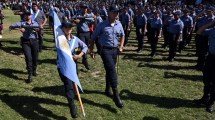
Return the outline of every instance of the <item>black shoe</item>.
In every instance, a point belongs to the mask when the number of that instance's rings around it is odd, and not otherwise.
[[[27,78],[26,83],[31,83],[32,81],[32,74],[29,74],[28,76],[28,80]]]
[[[144,50],[140,49],[136,51],[138,52],[136,53],[140,53]]]
[[[174,58],[167,58],[167,61],[172,62],[174,61]]]
[[[214,110],[212,105],[208,105],[207,107],[206,105],[206,111],[210,113],[212,113]]]
[[[156,53],[153,53],[149,54],[149,56],[154,57],[156,56]]]
[[[82,63],[85,67],[87,70],[91,70],[90,69],[88,62],[82,62]]]
[[[112,97],[113,95],[113,94],[110,89],[106,89],[105,91],[105,95],[108,97]]]
[[[39,75],[36,70],[34,70],[32,75],[35,76]]]
[[[119,96],[118,91],[116,88],[114,89],[113,90],[113,100],[115,104],[118,108],[123,108],[124,106],[122,101]]]
[[[77,112],[77,108],[75,104],[73,103],[71,104],[69,104],[70,112],[71,116],[73,117],[71,118],[77,118],[78,116]]]

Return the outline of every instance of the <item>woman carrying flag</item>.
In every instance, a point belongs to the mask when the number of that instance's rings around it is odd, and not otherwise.
[[[87,52],[88,48],[85,43],[81,41],[78,37],[72,35],[72,27],[73,27],[72,23],[65,21],[64,23],[63,21],[61,28],[67,40],[67,42],[71,51],[72,56],[74,61],[75,61],[83,56]],[[67,62],[64,57],[59,57],[62,55],[58,54],[57,63],[59,75],[61,79],[61,80],[64,84],[65,91],[66,97],[68,101],[71,115],[73,118],[77,118],[78,117],[77,113],[76,106],[74,103],[74,95],[75,91],[74,84],[73,80],[71,80],[67,77],[64,75],[67,73],[63,74],[62,72],[65,66],[61,65],[62,61]],[[75,53],[77,48],[80,48],[81,50],[81,51],[77,56]],[[72,72],[70,71],[65,71],[68,72]]]

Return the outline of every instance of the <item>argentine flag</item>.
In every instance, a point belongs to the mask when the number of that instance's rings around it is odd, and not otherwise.
[[[72,47],[71,49],[70,47],[64,34],[61,28],[61,23],[56,13],[52,7],[52,12],[51,16],[53,17],[54,25],[54,33],[55,41],[57,52],[58,62],[60,70],[61,73],[65,76],[71,80],[76,84],[78,85],[82,92],[83,92],[80,82],[78,78],[76,68],[76,64],[73,59],[71,52]]]

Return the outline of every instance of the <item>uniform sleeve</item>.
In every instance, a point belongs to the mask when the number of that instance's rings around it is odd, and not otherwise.
[[[42,18],[45,19],[46,17],[45,13],[42,11],[41,12]]]
[[[17,22],[11,25],[13,27],[17,26],[21,26],[22,24],[21,20],[20,22]]]
[[[78,48],[81,48],[81,51],[86,54],[88,49],[87,45],[82,41],[78,38],[77,37],[78,43]]]
[[[143,14],[144,20],[145,25],[147,22],[147,17],[144,15]]]
[[[204,34],[204,35],[209,36],[211,33],[211,31],[215,30],[215,26],[214,28],[205,29]]]
[[[120,29],[120,37],[126,36],[125,35],[124,30],[121,23],[119,24],[120,26],[119,25]]]
[[[182,33],[184,28],[184,24],[181,20],[180,31],[180,33]]]

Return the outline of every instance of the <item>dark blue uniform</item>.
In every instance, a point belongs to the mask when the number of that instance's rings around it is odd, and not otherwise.
[[[25,82],[31,82],[32,78],[31,79],[32,74],[36,75],[37,64],[38,60],[38,50],[39,46],[38,41],[38,37],[37,33],[39,30],[39,24],[33,20],[31,24],[28,24],[27,21],[22,21],[11,25],[11,27],[16,26],[20,26],[24,25],[26,26],[37,27],[37,29],[27,28],[25,28],[25,32],[23,32],[23,36],[21,38],[21,43],[24,54],[25,55],[26,67],[28,71],[29,77],[27,81]]]
[[[168,30],[170,34],[169,35],[169,55],[168,59],[170,62],[173,61],[176,54],[178,42],[181,41],[182,37],[182,35],[181,37],[183,31],[184,25],[180,18],[178,19],[174,19],[170,22],[169,29],[170,30]],[[180,15],[180,12],[175,12],[174,15]]]
[[[192,17],[189,16],[189,15],[185,15],[181,17],[182,22],[183,20],[184,26],[183,33],[182,34],[183,38],[181,42],[180,43],[179,47],[179,51],[180,53],[182,49],[183,50],[186,45],[187,45],[188,41],[191,41],[191,37],[188,37],[192,34],[191,33],[193,26],[193,21]]]
[[[156,53],[157,49],[157,45],[158,41],[161,31],[163,23],[162,24],[162,19],[159,17],[154,17],[149,19],[149,23],[151,27],[151,30],[149,32],[150,40],[149,40],[151,44],[151,50],[152,50],[150,55],[153,57]],[[155,13],[155,15],[157,14],[161,14],[159,13]]]
[[[136,34],[138,42],[138,47],[137,52],[141,52],[143,50],[144,40],[144,36],[146,31],[147,19],[144,13],[143,12],[143,8],[139,8],[138,12],[139,12],[137,16],[136,17]]]

